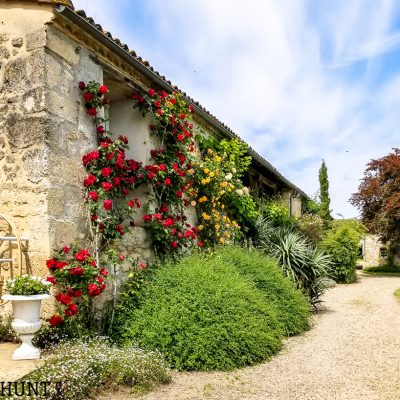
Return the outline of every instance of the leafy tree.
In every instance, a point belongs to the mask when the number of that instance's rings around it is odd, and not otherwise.
[[[329,185],[328,174],[326,165],[324,160],[322,160],[322,164],[319,172],[320,194],[320,207],[319,211],[320,215],[324,222],[324,226],[329,226],[330,222],[332,218],[330,214],[330,206]]]
[[[333,266],[334,277],[337,282],[348,283],[356,282],[356,263],[358,256],[359,242],[365,231],[364,226],[356,219],[343,220],[334,220],[331,229],[325,232],[325,237],[321,245],[322,249],[328,254],[330,255]]]
[[[351,196],[350,203],[358,208],[360,212],[362,221],[371,232],[378,234],[384,242],[390,242],[397,245],[400,241],[400,148],[394,148],[392,152],[385,156],[379,159],[372,160],[368,163],[357,192]],[[395,252],[399,253],[398,245]],[[392,244],[392,250],[396,247]]]

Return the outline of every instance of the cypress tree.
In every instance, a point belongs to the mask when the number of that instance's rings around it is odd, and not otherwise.
[[[326,227],[329,226],[330,222],[332,218],[330,214],[330,205],[329,188],[329,184],[327,168],[324,160],[322,160],[322,164],[319,171],[320,196],[320,215],[323,220]]]

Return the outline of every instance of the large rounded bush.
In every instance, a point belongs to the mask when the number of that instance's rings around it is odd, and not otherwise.
[[[130,315],[134,318],[127,320],[121,331],[126,342],[135,342],[148,348],[160,350],[172,366],[178,369],[193,370],[228,370],[262,361],[276,353],[281,347],[281,340],[283,336],[282,324],[278,320],[275,302],[267,302],[264,294],[257,289],[252,281],[244,276],[232,264],[217,254],[209,256],[191,256],[183,259],[176,265],[168,264],[159,270],[154,282],[145,293],[143,304]]]
[[[268,257],[256,250],[245,250],[241,247],[231,247],[221,248],[215,256],[221,258],[232,265],[242,274],[252,280],[265,297],[266,303],[274,305],[277,311],[277,315],[279,322],[283,325],[284,334],[288,336],[298,334],[303,332],[309,328],[310,304],[302,292],[295,288],[294,284],[284,276],[276,261]]]

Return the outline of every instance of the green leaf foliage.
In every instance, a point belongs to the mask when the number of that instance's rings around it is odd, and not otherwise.
[[[284,226],[276,227],[268,219],[258,220],[257,227],[257,247],[262,251],[276,260],[283,273],[299,288],[303,290],[314,306],[320,302],[320,298],[324,291],[331,283],[330,277],[332,264],[329,256],[315,246],[293,227]]]
[[[285,278],[275,260],[265,256],[260,252],[256,250],[245,251],[241,248],[232,246],[220,249],[219,254],[224,260],[232,265],[243,275],[255,283],[256,287],[261,291],[264,296],[267,303],[271,303],[276,307],[278,320],[282,325],[284,330],[284,334],[288,336],[302,333],[309,328],[310,304],[301,291],[295,288],[295,286],[289,279]]]
[[[326,232],[325,237],[322,243],[322,249],[330,255],[333,265],[334,277],[337,282],[348,283],[356,282],[356,263],[358,256],[359,242],[366,229],[357,220],[344,220],[342,221],[334,221],[332,229]]]
[[[328,227],[332,218],[330,212],[330,206],[329,185],[328,174],[326,165],[323,159],[321,167],[319,171],[320,195],[320,207],[319,212],[321,217],[324,221],[326,227]]]
[[[184,258],[177,264],[169,263],[157,271],[154,282],[145,292],[142,305],[132,313],[122,329],[122,335],[125,342],[140,344],[147,348],[160,350],[172,366],[181,370],[229,370],[263,361],[278,352],[281,347],[284,334],[299,333],[308,327],[308,311],[305,301],[281,275],[271,261],[258,253],[229,247],[225,249],[220,249],[208,256],[202,255],[194,255]],[[302,316],[295,315],[302,312]]]

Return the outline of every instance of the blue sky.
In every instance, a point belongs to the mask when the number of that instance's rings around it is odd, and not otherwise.
[[[357,212],[348,202],[350,195],[355,192],[368,160],[386,155],[393,147],[400,146],[400,2],[393,0],[245,0],[170,0],[163,2],[156,0],[74,0],[75,8],[82,8],[108,31],[125,43],[181,89],[186,92],[229,126],[295,184],[313,197],[318,188],[318,170],[323,158],[327,164],[334,218],[338,212],[346,217],[356,216]]]

